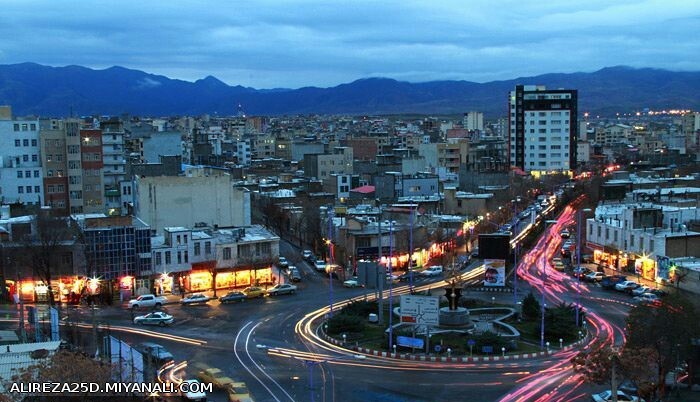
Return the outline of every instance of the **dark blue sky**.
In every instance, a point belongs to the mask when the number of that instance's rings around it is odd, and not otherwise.
[[[317,0],[246,1],[104,1],[0,0],[0,65],[29,61],[56,66],[75,64],[99,69],[117,65],[192,81],[211,74],[229,84],[261,88],[315,86],[332,86],[364,77],[381,76],[414,82],[444,79],[461,79],[481,82],[554,72],[593,71],[606,66],[621,65],[665,68],[673,70],[700,70],[700,2],[693,0],[630,1],[626,0],[564,0],[358,1]]]

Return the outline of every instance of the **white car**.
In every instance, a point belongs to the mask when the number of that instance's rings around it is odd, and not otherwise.
[[[591,282],[599,282],[604,278],[605,274],[601,272],[593,272],[584,276],[584,279]]]
[[[148,314],[135,317],[133,320],[134,324],[149,325],[155,325],[164,326],[172,324],[174,320],[173,316],[168,314],[164,312],[153,312]]]
[[[196,293],[186,297],[179,302],[184,305],[203,304],[207,303],[210,299],[210,297],[200,293]]]
[[[302,254],[302,258],[305,260],[309,260],[309,258],[311,258],[313,254],[311,250],[303,250]]]
[[[441,266],[431,266],[420,272],[420,275],[429,277],[438,276],[442,274],[443,272],[443,267]]]
[[[343,282],[343,286],[349,288],[353,288],[361,286],[357,277],[353,277],[353,278],[346,280]]]
[[[615,284],[615,289],[618,291],[631,291],[636,288],[639,287],[639,284],[633,281],[624,281],[619,283]]]
[[[652,293],[645,293],[633,298],[633,301],[640,303],[653,303],[658,302],[661,300],[660,299],[656,294]]]
[[[597,394],[592,394],[592,400],[596,402],[610,402],[613,400],[612,395],[612,391],[608,390]],[[644,400],[636,396],[632,396],[622,391],[618,390],[617,393],[617,400],[621,402],[644,402]]]
[[[205,392],[201,391],[201,383],[195,379],[190,380],[186,380],[182,382],[188,384],[181,387],[187,389],[187,392],[183,392],[183,396],[186,400],[191,401],[206,402],[207,396]]]
[[[286,283],[284,284],[278,284],[267,290],[268,295],[272,296],[276,295],[287,294],[293,294],[297,291],[297,287],[298,286]]]
[[[651,292],[652,289],[649,287],[645,285],[644,285],[632,290],[632,295],[635,296],[639,296],[645,293],[647,293]]]
[[[325,272],[326,270],[326,264],[324,260],[316,260],[314,264],[315,269],[320,272]]]

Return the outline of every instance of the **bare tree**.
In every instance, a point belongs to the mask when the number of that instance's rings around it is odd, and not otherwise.
[[[54,305],[54,296],[51,282],[58,268],[61,264],[61,260],[66,253],[66,249],[73,246],[77,232],[69,219],[64,217],[56,216],[49,210],[40,210],[33,218],[33,229],[31,234],[25,236],[22,240],[22,261],[32,268],[34,274],[47,285],[49,305]]]

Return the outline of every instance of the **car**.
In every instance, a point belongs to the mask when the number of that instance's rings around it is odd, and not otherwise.
[[[251,398],[249,390],[244,382],[233,382],[227,386],[226,390],[228,394],[229,402],[253,402],[253,399]]]
[[[144,315],[138,316],[133,319],[133,324],[148,325],[155,325],[164,326],[172,324],[174,320],[173,316],[168,314],[164,312],[157,311]]]
[[[284,272],[288,275],[290,274],[292,270],[298,270],[297,266],[291,265],[287,266],[287,267]]]
[[[297,282],[301,281],[302,278],[300,273],[298,269],[295,266],[294,269],[290,269],[289,274],[290,281]]]
[[[603,272],[593,272],[584,276],[584,280],[591,282],[601,282],[605,275]]]
[[[615,288],[615,285],[619,283],[627,281],[627,277],[623,275],[610,275],[608,276],[604,276],[602,280],[601,281],[601,287],[605,289],[611,289]]]
[[[613,401],[612,392],[613,391],[607,390],[600,393],[592,395],[592,400],[596,402],[609,402]],[[621,402],[643,402],[643,400],[636,396],[632,396],[618,389],[617,394],[617,400]]]
[[[568,230],[564,229],[564,230],[560,232],[560,237],[564,239],[566,239],[570,238],[570,232]]]
[[[297,290],[297,286],[291,284],[286,283],[282,284],[278,284],[267,290],[267,294],[271,296],[286,294],[294,294]]]
[[[351,288],[359,287],[361,286],[359,282],[358,277],[354,276],[353,277],[349,279],[344,281],[343,284],[344,287]]]
[[[577,278],[583,279],[584,277],[593,272],[589,268],[580,266],[572,270],[572,275]]]
[[[411,275],[412,277],[413,275],[413,279],[416,279],[416,275],[414,274],[412,275],[412,272],[407,272],[399,276],[398,277],[398,281],[403,282],[407,282],[411,280]]]
[[[313,257],[313,254],[311,250],[303,250],[302,254],[302,258],[307,261],[309,261],[309,259]]]
[[[188,390],[181,395],[188,401],[202,402],[206,402],[207,398],[207,393],[200,391],[201,387],[199,380],[194,379],[182,381],[188,385],[180,387]]]
[[[471,255],[470,253],[471,258],[479,258],[479,250],[480,249],[476,248],[472,250]]]
[[[325,272],[326,270],[326,262],[323,260],[316,260],[314,263],[314,267],[317,271],[321,272]]]
[[[235,302],[242,302],[246,300],[247,298],[246,294],[242,292],[238,291],[231,291],[224,296],[219,299],[219,302],[223,304]]]
[[[213,387],[221,389],[226,389],[228,385],[234,383],[232,379],[224,375],[224,374],[220,369],[216,368],[207,368],[198,372],[197,379],[204,383],[210,383]]]
[[[622,282],[615,284],[615,290],[624,292],[626,291],[630,291],[640,286],[639,284],[633,281],[632,281],[627,280]]]
[[[668,292],[664,290],[660,289],[653,289],[649,292],[655,294],[660,297],[663,297],[668,295]]]
[[[386,272],[385,276],[387,281],[391,281],[393,282],[398,281],[399,277],[399,275],[393,272],[392,273]]]
[[[643,293],[647,293],[651,292],[652,289],[649,287],[645,285],[643,285],[631,290],[631,294],[634,296],[639,296],[643,294]]]
[[[278,259],[278,267],[281,269],[286,269],[289,265],[289,264],[286,258],[282,256],[281,255]]]
[[[253,298],[260,297],[264,297],[265,293],[264,289],[260,287],[256,286],[251,286],[244,289],[243,292],[246,296],[248,299]]]
[[[152,294],[144,294],[128,302],[128,307],[131,309],[138,309],[142,307],[152,307],[158,308],[165,304],[166,304],[166,298],[162,296],[156,296]]]
[[[431,266],[420,272],[420,275],[429,277],[438,276],[442,274],[443,272],[443,267],[441,266]]]
[[[173,355],[162,346],[158,344],[150,342],[144,342],[137,345],[133,348],[140,352],[144,355],[144,358],[154,361],[158,364],[162,364],[174,360]]]
[[[182,299],[180,302],[183,305],[206,304],[210,299],[210,297],[200,293],[195,293],[193,294],[188,296]]]
[[[553,258],[552,261],[552,266],[555,270],[559,271],[563,271],[565,267],[563,263],[561,258]]]
[[[640,295],[633,298],[633,302],[634,301],[638,303],[652,303],[652,304],[661,302],[660,301],[660,297],[653,293],[644,293]]]

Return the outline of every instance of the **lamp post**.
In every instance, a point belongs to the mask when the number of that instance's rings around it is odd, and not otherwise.
[[[579,311],[581,307],[580,301],[581,271],[580,267],[581,261],[581,230],[582,212],[590,212],[592,209],[587,208],[583,209],[579,209],[578,213],[577,230],[577,265],[576,269],[578,269],[577,282],[577,303],[575,313],[575,317],[576,327],[580,326],[580,313]]]
[[[515,242],[513,253],[514,266],[513,271],[514,276],[513,279],[513,301],[516,305],[518,300],[517,293],[517,280],[518,272],[517,274],[518,269],[517,260],[518,246],[517,241]],[[517,237],[517,200],[515,199],[511,201],[513,201],[513,221],[512,219],[513,224],[511,228],[511,233],[514,233]]]
[[[542,255],[541,259],[542,263],[543,277],[542,281],[541,302],[541,330],[540,345],[541,349],[544,349],[545,343],[545,312],[546,308],[545,301],[547,274],[546,253],[548,237],[551,227],[547,226],[552,223],[556,223],[556,220],[547,220],[545,222],[544,241]],[[549,343],[547,343],[548,348]]]
[[[333,223],[333,211],[331,205],[328,212],[328,238],[327,242],[329,250],[329,263],[327,268],[329,276],[329,317],[333,316],[333,274],[334,270],[333,263],[333,245],[332,241]]]
[[[378,210],[377,223],[378,245],[377,268],[377,272],[380,279],[378,282],[379,287],[378,296],[378,323],[381,324],[383,323],[383,286],[385,279],[381,278],[381,274],[379,274],[381,265],[382,245],[382,234],[381,229],[382,209],[380,199],[376,199]]]
[[[414,253],[413,244],[413,226],[414,222],[413,209],[413,205],[411,202],[410,207],[410,219],[409,242],[409,268],[408,266],[409,274],[409,290],[412,295],[413,293],[413,251]]]
[[[390,350],[393,343],[393,329],[392,325],[393,317],[393,287],[392,268],[393,246],[393,221],[389,220],[389,256],[387,264],[389,276],[389,341],[389,346]]]

